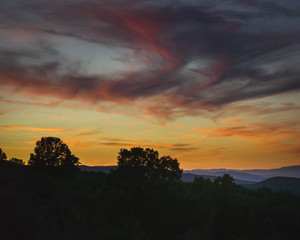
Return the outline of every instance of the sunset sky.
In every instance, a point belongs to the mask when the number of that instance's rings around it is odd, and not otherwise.
[[[277,1],[273,0],[220,0],[192,1],[100,0],[96,1],[78,0],[1,0],[0,5],[0,148],[9,156],[28,160],[37,140],[44,136],[53,136],[61,138],[84,165],[115,165],[120,148],[129,148],[135,146],[150,147],[159,151],[160,155],[170,155],[177,158],[184,169],[201,168],[233,168],[238,169],[261,168],[273,168],[300,164],[300,0]]]

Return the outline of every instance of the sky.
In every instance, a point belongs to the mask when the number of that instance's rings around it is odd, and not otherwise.
[[[119,149],[137,146],[155,148],[161,156],[168,155],[178,159],[183,169],[204,168],[232,168],[236,169],[273,168],[300,164],[300,24],[300,0],[230,0],[198,1],[162,0],[158,1],[136,0],[64,0],[1,0],[0,5],[0,147],[9,158],[16,157],[27,161],[37,141],[44,136],[60,137],[84,165],[116,165]]]

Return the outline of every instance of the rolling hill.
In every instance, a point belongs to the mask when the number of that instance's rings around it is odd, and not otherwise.
[[[220,174],[218,173],[214,175],[208,174],[207,175],[203,174],[197,174],[186,172],[184,171],[183,175],[182,176],[182,181],[186,182],[190,182],[194,181],[195,178],[200,176],[201,177],[205,179],[210,179],[212,182],[217,176],[221,176],[224,174]],[[81,171],[93,172],[97,172],[110,173],[111,170],[114,170],[118,167],[116,166],[91,166],[81,165],[79,167]],[[242,174],[236,173],[238,174],[232,174],[235,180],[235,183],[243,185],[246,184],[251,184],[255,183],[255,181],[247,180],[252,178],[242,177],[245,175],[251,175],[249,174]],[[238,176],[241,176],[241,178],[236,177]]]
[[[300,166],[291,166],[289,167],[284,167],[276,169],[262,169],[244,170],[222,169],[199,169],[187,170],[183,172],[182,177],[182,181],[187,182],[192,182],[197,177],[201,177],[205,179],[209,179],[212,181],[217,177],[225,174],[229,174],[233,177],[236,184],[240,184],[249,189],[256,189],[264,187],[268,188],[276,192],[279,191],[285,191],[300,195]],[[81,165],[79,167],[81,171],[98,172],[110,173],[111,170],[115,170],[118,166],[89,166]]]
[[[195,181],[193,180],[197,177],[202,177],[204,179],[209,179],[210,181],[214,181],[215,178],[217,178],[217,176],[207,175],[200,175],[189,173],[183,173],[182,176],[182,181],[186,182],[190,182]],[[234,181],[236,184],[243,185],[251,184],[256,183],[253,181],[248,181],[242,180],[235,178],[234,177]]]
[[[300,195],[300,178],[286,177],[273,177],[271,178],[270,178],[260,182],[248,185],[244,185],[244,187],[245,187],[252,190],[264,187],[268,188],[275,192],[283,191],[292,193],[298,195]]]
[[[288,167],[284,167],[276,169],[252,169],[246,170],[224,169],[197,169],[187,170],[183,171],[186,173],[190,173],[198,175],[223,176],[226,172],[226,174],[230,174],[232,176],[236,179],[244,180],[245,181],[249,181],[260,182],[269,178],[281,176],[279,177],[293,177],[300,178],[300,166],[290,166]]]

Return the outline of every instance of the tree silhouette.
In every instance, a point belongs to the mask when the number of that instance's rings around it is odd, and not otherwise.
[[[181,179],[182,169],[179,168],[179,163],[177,159],[174,159],[169,156],[164,156],[160,158],[158,152],[152,149],[148,148],[144,149],[145,148],[135,147],[129,150],[125,149],[121,149],[119,153],[118,160],[118,171],[129,172],[136,176],[142,177],[146,177],[147,179],[158,178],[172,180]]]
[[[34,150],[34,153],[31,153],[29,162],[27,163],[30,165],[39,167],[46,166],[57,166],[72,167],[79,164],[79,158],[73,155],[70,150],[68,146],[59,138],[55,137],[42,137],[41,140],[40,140],[36,142],[36,146]]]
[[[12,158],[10,159],[9,160],[9,161],[15,164],[21,165],[25,165],[25,162],[21,159],[16,158]]]
[[[220,184],[223,186],[230,186],[234,185],[234,178],[228,174],[225,173],[222,177],[220,176],[217,177],[214,181],[215,183]]]
[[[6,157],[5,151],[4,153],[0,147],[0,160],[7,160],[7,155]]]

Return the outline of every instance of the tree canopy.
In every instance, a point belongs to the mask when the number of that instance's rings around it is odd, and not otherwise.
[[[7,155],[5,153],[5,151],[4,153],[0,147],[0,160],[7,160]]]
[[[15,164],[21,165],[25,165],[25,163],[22,159],[16,158],[13,158],[9,159],[9,162],[11,162]]]
[[[31,153],[29,162],[28,163],[29,165],[41,167],[44,166],[54,166],[54,167],[58,166],[71,167],[79,164],[79,158],[72,154],[69,148],[60,138],[54,137],[42,137],[41,140],[40,140],[36,142],[36,146],[34,150],[34,153]]]
[[[223,186],[230,186],[234,184],[234,178],[228,174],[224,174],[223,176],[218,176],[214,181],[214,182]]]
[[[180,169],[178,160],[175,157],[174,159],[168,156],[159,157],[159,153],[153,149],[147,148],[146,149],[139,147],[134,147],[129,150],[127,149],[121,149],[119,153],[118,160],[118,171],[130,171],[136,175],[143,176],[149,179],[154,178],[158,178],[172,180],[181,179],[182,169]]]

